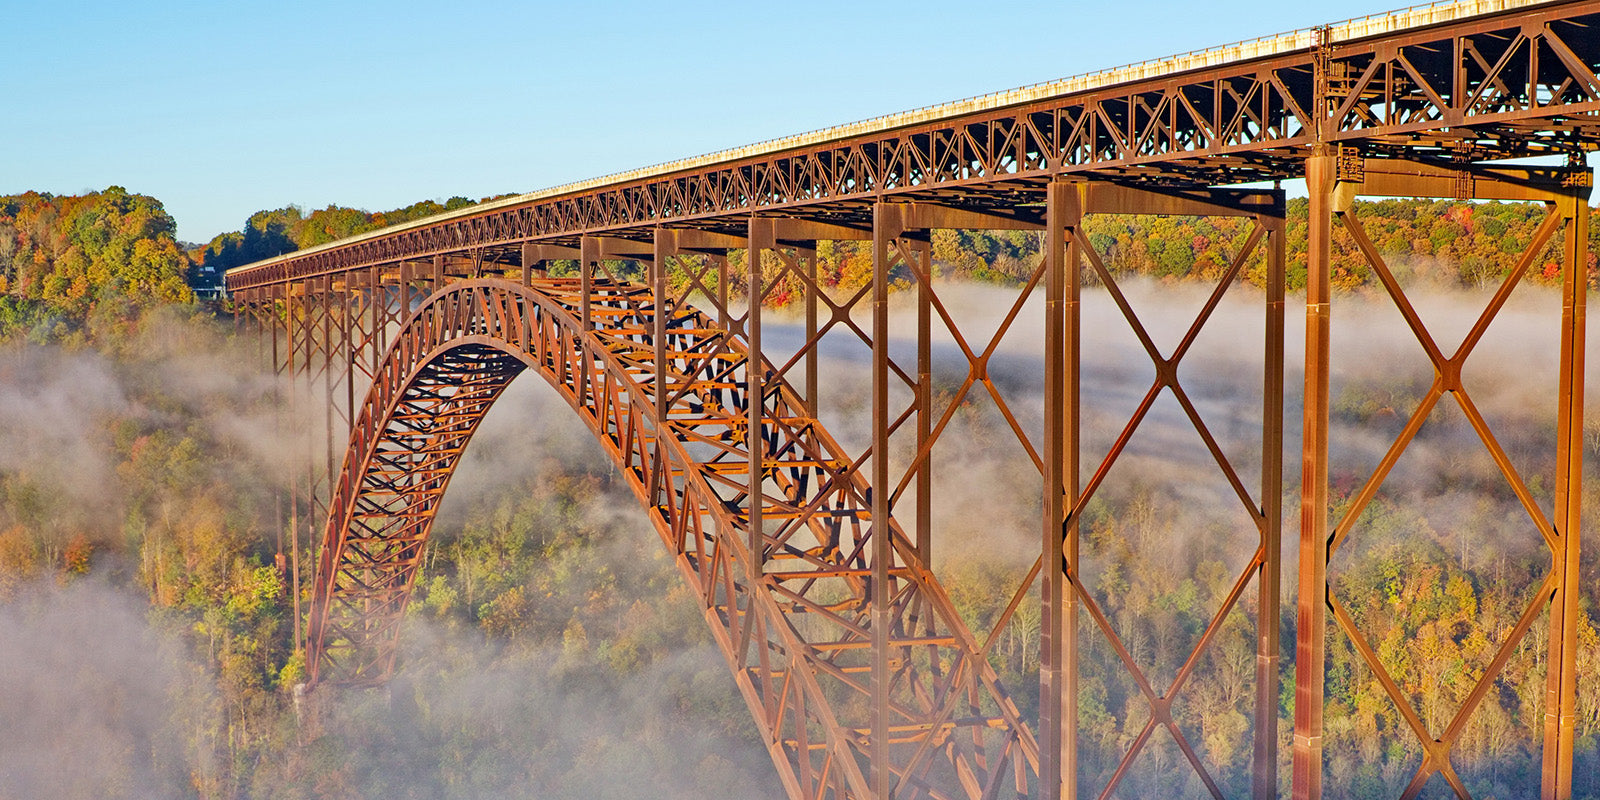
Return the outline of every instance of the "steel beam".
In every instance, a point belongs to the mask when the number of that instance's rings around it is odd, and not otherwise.
[[[1083,186],[1058,180],[1050,185],[1047,196],[1044,253],[1046,273],[1044,349],[1044,425],[1043,468],[1044,512],[1042,550],[1039,735],[1041,792],[1048,800],[1077,798],[1077,604],[1072,582],[1077,559],[1077,522],[1068,515],[1078,498],[1080,334],[1081,330],[1078,238],[1081,234]]]
[[[666,272],[669,259],[677,254],[676,231],[658,226],[653,233],[653,250],[649,274],[654,304],[651,326],[652,356],[656,371],[654,378],[658,395],[664,396],[669,392],[667,363],[667,334],[673,308],[668,292]],[[656,422],[665,424],[667,417],[668,406],[664,403],[656,403]]]
[[[1583,455],[1583,410],[1585,366],[1586,302],[1589,211],[1586,191],[1563,198],[1559,204],[1566,221],[1563,244],[1563,303],[1561,319],[1561,361],[1558,394],[1557,464],[1554,507],[1558,547],[1554,549],[1552,562],[1558,581],[1551,608],[1541,796],[1547,800],[1571,799],[1575,750],[1578,632],[1585,615],[1581,605],[1581,522]]]
[[[1280,619],[1283,464],[1284,458],[1285,282],[1286,221],[1281,215],[1259,218],[1267,233],[1262,423],[1260,513],[1262,562],[1258,576],[1257,654],[1252,773],[1252,795],[1255,800],[1274,800],[1278,795],[1278,733],[1281,656]]]
[[[930,245],[918,242],[907,255],[920,262],[914,267],[917,287],[917,374],[914,400],[916,423],[916,452],[920,455],[910,467],[915,470],[916,504],[916,553],[923,565],[931,566],[933,562],[932,543],[932,506],[933,478],[931,448],[933,444],[932,385],[932,324],[933,266]]]
[[[891,735],[890,688],[891,678],[890,629],[893,622],[889,576],[893,542],[886,525],[891,513],[889,488],[890,484],[889,333],[889,279],[892,245],[904,230],[897,206],[879,203],[873,207],[872,339],[871,394],[872,423],[871,485],[875,488],[871,501],[871,662],[871,723],[869,748],[871,791],[877,800],[889,800],[894,777],[889,767]]]
[[[1331,332],[1331,240],[1337,165],[1334,154],[1326,152],[1307,160],[1307,186],[1309,205],[1306,305],[1305,373],[1297,625],[1295,714],[1292,789],[1295,800],[1318,800],[1322,795],[1323,714],[1326,635],[1329,487],[1328,457],[1330,340]]]
[[[542,266],[542,261],[539,256],[538,246],[531,243],[525,243],[520,246],[519,259],[520,272],[519,277],[520,284],[525,287],[530,286],[533,278],[533,273]]]
[[[748,307],[746,314],[746,335],[747,357],[745,369],[746,411],[746,445],[748,453],[749,539],[753,576],[759,576],[765,569],[767,552],[764,517],[765,498],[764,459],[766,449],[765,428],[765,364],[763,358],[761,320],[765,294],[763,259],[766,251],[776,249],[775,229],[771,221],[752,215],[748,223],[746,245]]]

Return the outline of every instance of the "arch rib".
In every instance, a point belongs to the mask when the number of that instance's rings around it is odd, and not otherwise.
[[[945,593],[892,518],[877,526],[865,476],[765,361],[759,364],[760,397],[748,397],[750,363],[743,341],[690,307],[672,310],[660,351],[653,340],[657,301],[648,289],[626,283],[594,281],[586,298],[576,279],[544,279],[527,286],[499,280],[458,281],[436,292],[409,318],[385,357],[355,424],[331,504],[315,589],[307,648],[312,682],[373,685],[393,672],[400,627],[440,498],[479,421],[513,378],[530,367],[543,376],[580,415],[622,473],[692,587],[791,798],[867,797],[873,688],[869,679],[873,641],[873,537],[883,530],[891,537],[884,596],[891,598],[887,637],[894,677],[887,688],[892,737],[889,759],[900,797],[981,798],[1032,794],[1039,759],[1033,736]],[[749,481],[749,447],[761,443],[762,480]],[[765,522],[760,537],[749,535],[752,507]],[[595,326],[585,332],[577,315],[586,304]],[[751,418],[761,420],[760,436],[747,436]]]

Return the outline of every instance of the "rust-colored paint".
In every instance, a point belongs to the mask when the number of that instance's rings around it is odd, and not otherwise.
[[[1327,635],[1345,636],[1383,682],[1426,755],[1403,796],[1412,797],[1436,774],[1463,798],[1450,750],[1511,653],[1541,619],[1550,627],[1542,797],[1570,798],[1574,748],[1588,178],[1581,168],[1496,167],[1494,158],[1567,153],[1573,162],[1600,142],[1600,2],[1554,2],[1356,40],[1315,39],[1309,48],[966,114],[447,217],[237,269],[226,278],[295,396],[326,397],[326,410],[294,408],[327,432],[328,452],[309,452],[283,509],[297,587],[302,524],[325,519],[306,646],[316,682],[377,683],[394,669],[396,635],[438,502],[475,425],[512,377],[531,368],[554,385],[608,449],[697,595],[791,798],[1109,797],[1158,731],[1170,734],[1212,797],[1223,794],[1169,713],[1221,621],[1251,591],[1258,601],[1252,798],[1276,798],[1285,350],[1283,194],[1221,187],[1248,180],[1307,178],[1310,212],[1294,716],[1290,785],[1295,798],[1322,798],[1322,701]],[[1447,395],[1459,402],[1551,552],[1552,570],[1461,710],[1443,731],[1426,730],[1327,587],[1327,563],[1432,406]],[[1078,578],[1077,520],[1158,395],[1172,393],[1258,529],[1257,548],[1175,680],[1153,686]],[[1231,282],[1225,277],[1175,353],[1159,353],[1079,224],[1093,213],[1230,215],[1251,218],[1254,231],[1228,276],[1253,252],[1266,255],[1261,486],[1246,488],[1186,396],[1176,366]],[[1040,557],[991,631],[968,632],[930,570],[934,457],[951,414],[970,393],[988,394],[1039,471],[1043,513]],[[1333,226],[1347,229],[1433,363],[1437,378],[1427,400],[1340,520],[1331,519],[1327,489],[1331,295],[1327,271]],[[1443,354],[1366,237],[1350,200],[1364,194],[1542,201],[1548,217],[1461,350]],[[1540,247],[1560,240],[1564,272],[1555,513],[1543,516],[1459,382],[1460,366]],[[1146,347],[1158,376],[1108,455],[1079,475],[1080,283],[1085,269],[1106,288]],[[1045,257],[992,341],[970,341],[942,303],[926,239],[938,228],[1043,229]],[[1078,638],[1093,635],[1118,654],[1149,708],[1149,720],[1106,785],[1082,786],[1076,768]],[[837,334],[872,348],[872,446],[847,454],[818,423],[820,341]],[[1032,294],[1045,295],[1043,436],[1030,437],[984,365]],[[1043,596],[1038,740],[986,662],[988,651],[1031,591]],[[761,309],[733,307],[728,288],[739,277],[760,297],[779,277],[803,288],[805,344],[782,364],[763,351]],[[835,297],[818,285],[816,241],[871,240],[875,279],[851,297]],[[900,364],[889,349],[888,271],[915,285],[916,358]],[[969,369],[953,399],[933,397],[930,341],[951,334]],[[626,258],[649,263],[647,285],[618,282],[611,265]],[[804,613],[830,633],[805,639],[788,619]],[[550,279],[545,261],[577,259],[577,277]],[[747,249],[746,276],[730,275],[727,253]],[[686,281],[675,293],[666,280],[668,258]],[[897,506],[917,520],[908,533],[896,521]],[[890,464],[891,447],[914,454],[907,464]],[[333,447],[349,434],[342,469]]]

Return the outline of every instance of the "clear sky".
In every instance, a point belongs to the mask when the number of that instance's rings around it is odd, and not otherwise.
[[[134,2],[103,0],[0,0],[0,96],[3,100],[0,195],[33,190],[69,195],[117,184],[160,199],[177,220],[180,239],[198,242],[240,227],[252,212],[293,203],[309,209],[335,204],[382,211],[425,199],[523,192],[916,107],[1393,9],[1394,0],[1358,0],[1326,5],[1274,0],[967,0],[870,0],[776,3],[513,2],[509,0],[350,2]]]

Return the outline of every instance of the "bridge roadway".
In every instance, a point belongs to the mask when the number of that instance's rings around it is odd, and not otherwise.
[[[872,203],[883,198],[944,203],[1034,219],[1046,185],[1058,176],[1184,186],[1214,186],[1305,177],[1305,160],[1320,146],[1343,146],[1364,156],[1431,158],[1455,163],[1534,154],[1578,154],[1589,148],[1600,103],[1593,3],[1491,0],[1445,4],[1298,32],[895,115],[505,199],[301,251],[230,272],[229,291],[437,255],[515,267],[523,242],[576,245],[582,235],[610,235],[647,241],[654,226],[691,227],[739,234],[749,213],[766,212],[868,228]]]
[[[1575,741],[1585,295],[1590,177],[1582,162],[1600,141],[1600,1],[1442,3],[939,106],[485,204],[238,268],[226,276],[232,297],[261,323],[277,369],[330,392],[328,470],[308,473],[289,511],[317,510],[326,521],[306,644],[317,681],[370,684],[393,671],[398,627],[438,500],[477,422],[512,376],[531,367],[565,395],[618,462],[692,585],[792,798],[1112,796],[1157,736],[1170,736],[1207,795],[1224,797],[1213,772],[1186,739],[1174,708],[1227,615],[1249,608],[1257,629],[1251,796],[1277,796],[1284,343],[1284,194],[1239,183],[1304,178],[1310,199],[1293,757],[1289,783],[1295,798],[1322,797],[1324,659],[1329,635],[1346,637],[1400,711],[1421,761],[1402,797],[1416,797],[1431,781],[1469,798],[1451,750],[1534,624],[1549,627],[1541,797],[1570,798]],[[1516,626],[1445,729],[1429,730],[1329,587],[1327,565],[1436,404],[1448,395],[1460,405],[1551,555],[1551,566]],[[1252,524],[1258,543],[1174,681],[1155,686],[1078,577],[1078,520],[1159,395],[1178,401]],[[1041,557],[990,632],[969,632],[932,576],[932,491],[942,434],[964,396],[989,395],[1040,475]],[[1339,224],[1411,327],[1435,372],[1434,385],[1376,469],[1335,518],[1328,495],[1331,240]],[[1518,200],[1542,204],[1546,218],[1459,351],[1443,354],[1362,227],[1353,198],[1364,195]],[[1552,512],[1546,514],[1472,402],[1461,365],[1545,246],[1559,248],[1563,278],[1559,399]],[[1218,215],[1242,218],[1252,232],[1176,350],[1160,352],[1080,225],[1092,213]],[[1262,295],[1264,355],[1259,487],[1247,487],[1186,395],[1177,366],[1249,259],[1265,264]],[[939,228],[1042,230],[1045,254],[1000,330],[987,341],[965,334],[942,302],[927,240]],[[1077,305],[1086,278],[1104,286],[1144,345],[1157,376],[1109,454],[1080,475],[1080,357],[1087,344]],[[1150,714],[1113,774],[1089,780],[1077,768],[1077,654],[1084,636],[1103,636],[1143,695]],[[857,339],[872,351],[872,445],[846,454],[819,422],[818,344],[828,335]],[[1029,298],[1043,298],[1046,323],[1035,335],[1045,371],[1042,437],[1017,422],[1018,399],[988,376],[988,359]],[[987,664],[986,649],[1034,590],[1043,602],[1038,719],[1023,719]],[[805,315],[806,344],[779,364],[762,347],[762,306],[729,296],[738,283],[757,298],[793,290]],[[818,279],[817,241],[871,241],[872,280],[848,297]],[[935,402],[929,352],[935,329],[957,341],[969,369],[953,403]],[[916,355],[890,352],[890,317],[915,314]],[[646,265],[644,283],[621,281],[623,261]],[[1495,163],[1525,156],[1553,156],[1554,166]],[[891,312],[891,281],[915,299]],[[349,433],[341,469],[334,444]],[[575,261],[570,278],[549,267]]]

